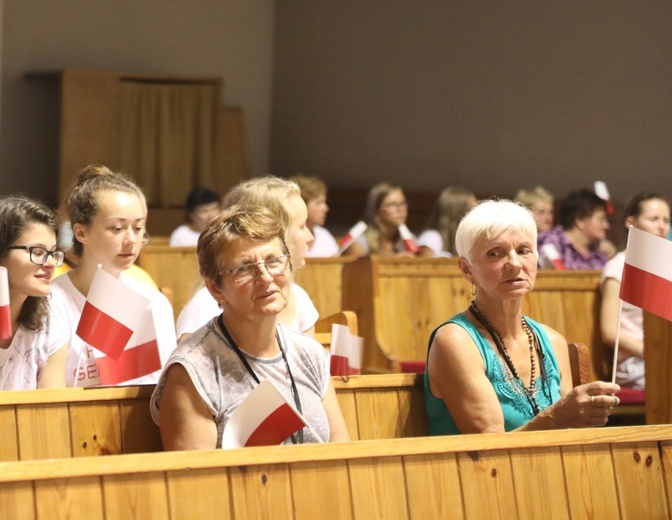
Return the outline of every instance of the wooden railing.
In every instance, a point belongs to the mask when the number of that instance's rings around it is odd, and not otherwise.
[[[491,519],[532,518],[670,518],[672,489],[672,426],[644,426],[620,428],[367,441],[337,444],[249,448],[239,450],[161,453],[91,458],[9,462],[0,463],[0,515],[4,518],[166,518],[377,518],[394,519],[437,518]]]
[[[13,392],[0,392],[0,461],[62,458],[162,451],[159,429],[150,417],[149,402],[154,386],[45,390]],[[333,379],[338,399],[352,439],[377,439],[427,435],[421,376],[406,374],[390,375],[338,377]]]

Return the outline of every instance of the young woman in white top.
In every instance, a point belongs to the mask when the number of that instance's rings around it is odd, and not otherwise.
[[[451,257],[457,255],[455,244],[455,235],[461,219],[476,202],[476,195],[469,190],[463,188],[450,186],[444,189],[439,196],[428,221],[426,230],[420,234],[417,244],[420,248],[420,255],[425,256]]]
[[[314,237],[314,240],[307,253],[306,257],[332,257],[338,252],[339,248],[338,244],[333,236],[324,226],[329,208],[327,204],[327,189],[325,183],[317,177],[299,175],[291,178],[299,187],[301,192],[301,196],[306,204],[308,214],[307,221],[307,225]]]
[[[286,240],[291,253],[293,268],[299,269],[305,266],[306,254],[314,238],[307,225],[307,208],[301,196],[299,186],[291,181],[271,176],[266,176],[245,181],[237,185],[228,192],[223,201],[224,209],[236,204],[256,205],[268,208],[287,231]],[[182,339],[206,324],[209,320],[223,311],[204,286],[203,286],[195,294],[181,312],[176,325],[178,340]],[[291,295],[288,305],[279,315],[279,321],[289,328],[301,332],[312,333],[319,314],[306,292],[296,284],[292,282],[290,291]]]
[[[7,269],[9,296],[9,311],[11,323],[11,337],[0,340],[0,390],[16,390],[65,387],[65,363],[67,355],[67,332],[54,317],[50,303],[51,280],[56,267],[62,264],[64,257],[63,253],[56,250],[57,219],[53,211],[42,204],[23,196],[7,196],[0,199],[0,265]]]
[[[408,212],[408,204],[402,189],[398,186],[386,183],[381,183],[372,187],[368,194],[364,217],[367,227],[366,232],[361,236],[345,251],[345,255],[359,257],[374,254],[382,256],[416,256],[412,253],[407,251],[399,231],[399,226],[406,223]]]
[[[643,314],[641,309],[623,301],[620,328],[618,362],[615,382],[622,386],[640,390],[645,390],[644,348],[643,335]],[[634,196],[625,206],[625,228],[633,227],[665,238],[670,231],[670,206],[663,196],[652,192],[643,192]],[[621,280],[625,261],[625,252],[619,252],[605,265],[602,275],[601,332],[604,343],[613,349],[619,325],[619,297]]]
[[[96,386],[101,384],[96,354],[93,348],[85,344],[75,333],[92,281],[99,266],[151,301],[142,323],[150,323],[157,341],[162,366],[176,346],[172,308],[166,297],[158,291],[139,281],[124,275],[136,260],[141,249],[147,242],[146,224],[147,214],[146,200],[138,186],[127,177],[100,165],[91,165],[81,171],[67,197],[66,203],[73,232],[73,249],[78,258],[77,267],[54,281],[54,292],[60,292],[65,302],[58,310],[70,331],[70,345],[67,366],[67,376],[68,386]],[[156,383],[160,370],[124,381],[120,384],[137,384]],[[130,346],[140,339],[137,332],[129,341]]]

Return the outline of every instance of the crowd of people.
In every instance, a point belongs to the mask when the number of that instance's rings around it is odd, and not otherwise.
[[[356,256],[453,257],[472,290],[472,305],[436,328],[429,339],[425,375],[425,403],[431,435],[586,427],[604,425],[618,400],[619,385],[644,389],[642,310],[624,303],[621,317],[618,297],[625,256],[606,238],[609,225],[607,202],[590,190],[570,191],[556,207],[554,196],[540,186],[519,191],[513,200],[480,200],[470,189],[450,185],[439,194],[424,230],[416,236],[407,229],[408,202],[401,186],[381,182],[369,190],[359,234],[341,244],[327,228],[327,187],[319,178],[301,175],[288,179],[269,176],[243,181],[224,196],[206,188],[194,188],[185,198],[185,222],[170,235],[170,246],[195,246],[202,282],[175,322],[170,302],[134,262],[147,242],[147,204],[141,189],[129,177],[99,164],[82,169],[68,192],[59,224],[55,211],[21,194],[0,197],[0,266],[7,268],[12,335],[0,340],[0,389],[16,390],[101,385],[98,354],[76,334],[96,271],[101,268],[150,301],[142,321],[154,327],[161,368],[122,384],[156,384],[150,407],[166,449],[220,448],[226,422],[262,379],[273,381],[288,401],[296,405],[310,426],[285,439],[285,444],[349,440],[330,376],[328,352],[312,337],[319,315],[308,294],[293,279],[309,257]],[[602,269],[601,331],[604,343],[613,347],[620,332],[616,384],[598,381],[573,388],[566,340],[556,331],[522,314],[523,299],[534,287],[541,253],[551,250],[565,269]],[[670,234],[670,205],[662,195],[642,191],[625,204],[624,224],[664,237]]]

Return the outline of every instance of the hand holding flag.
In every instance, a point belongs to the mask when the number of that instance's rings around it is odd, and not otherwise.
[[[4,267],[0,266],[0,339],[7,339],[12,337],[11,315],[10,310],[9,288],[8,277],[8,270]]]
[[[339,249],[335,256],[339,256],[355,242],[366,230],[368,226],[365,222],[360,220],[355,224],[341,240],[339,245]]]
[[[412,234],[406,225],[407,224],[400,224],[398,227],[399,232],[404,244],[406,250],[414,254],[419,254],[419,248],[416,243]]]
[[[542,268],[547,269],[565,270],[565,266],[558,250],[554,244],[550,243],[546,243],[541,246],[539,250],[539,263]]]

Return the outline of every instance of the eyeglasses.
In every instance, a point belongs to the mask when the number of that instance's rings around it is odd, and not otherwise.
[[[59,267],[63,264],[65,256],[64,252],[59,250],[51,251],[39,246],[21,246],[16,245],[12,246],[8,246],[7,249],[12,250],[27,250],[30,254],[30,261],[37,265],[43,265],[47,262],[49,257],[53,257],[55,263],[55,267]]]
[[[408,204],[405,200],[401,202],[389,202],[382,205],[381,208],[386,211],[392,211],[397,210],[395,211],[406,209],[408,208]]]
[[[151,241],[152,239],[150,235],[145,231],[141,242],[141,249],[146,247]]]
[[[287,253],[279,256],[270,258],[262,262],[247,264],[223,271],[219,274],[231,274],[235,283],[242,283],[250,281],[256,278],[261,272],[262,265],[271,276],[279,275],[285,272],[290,263],[290,257]]]

